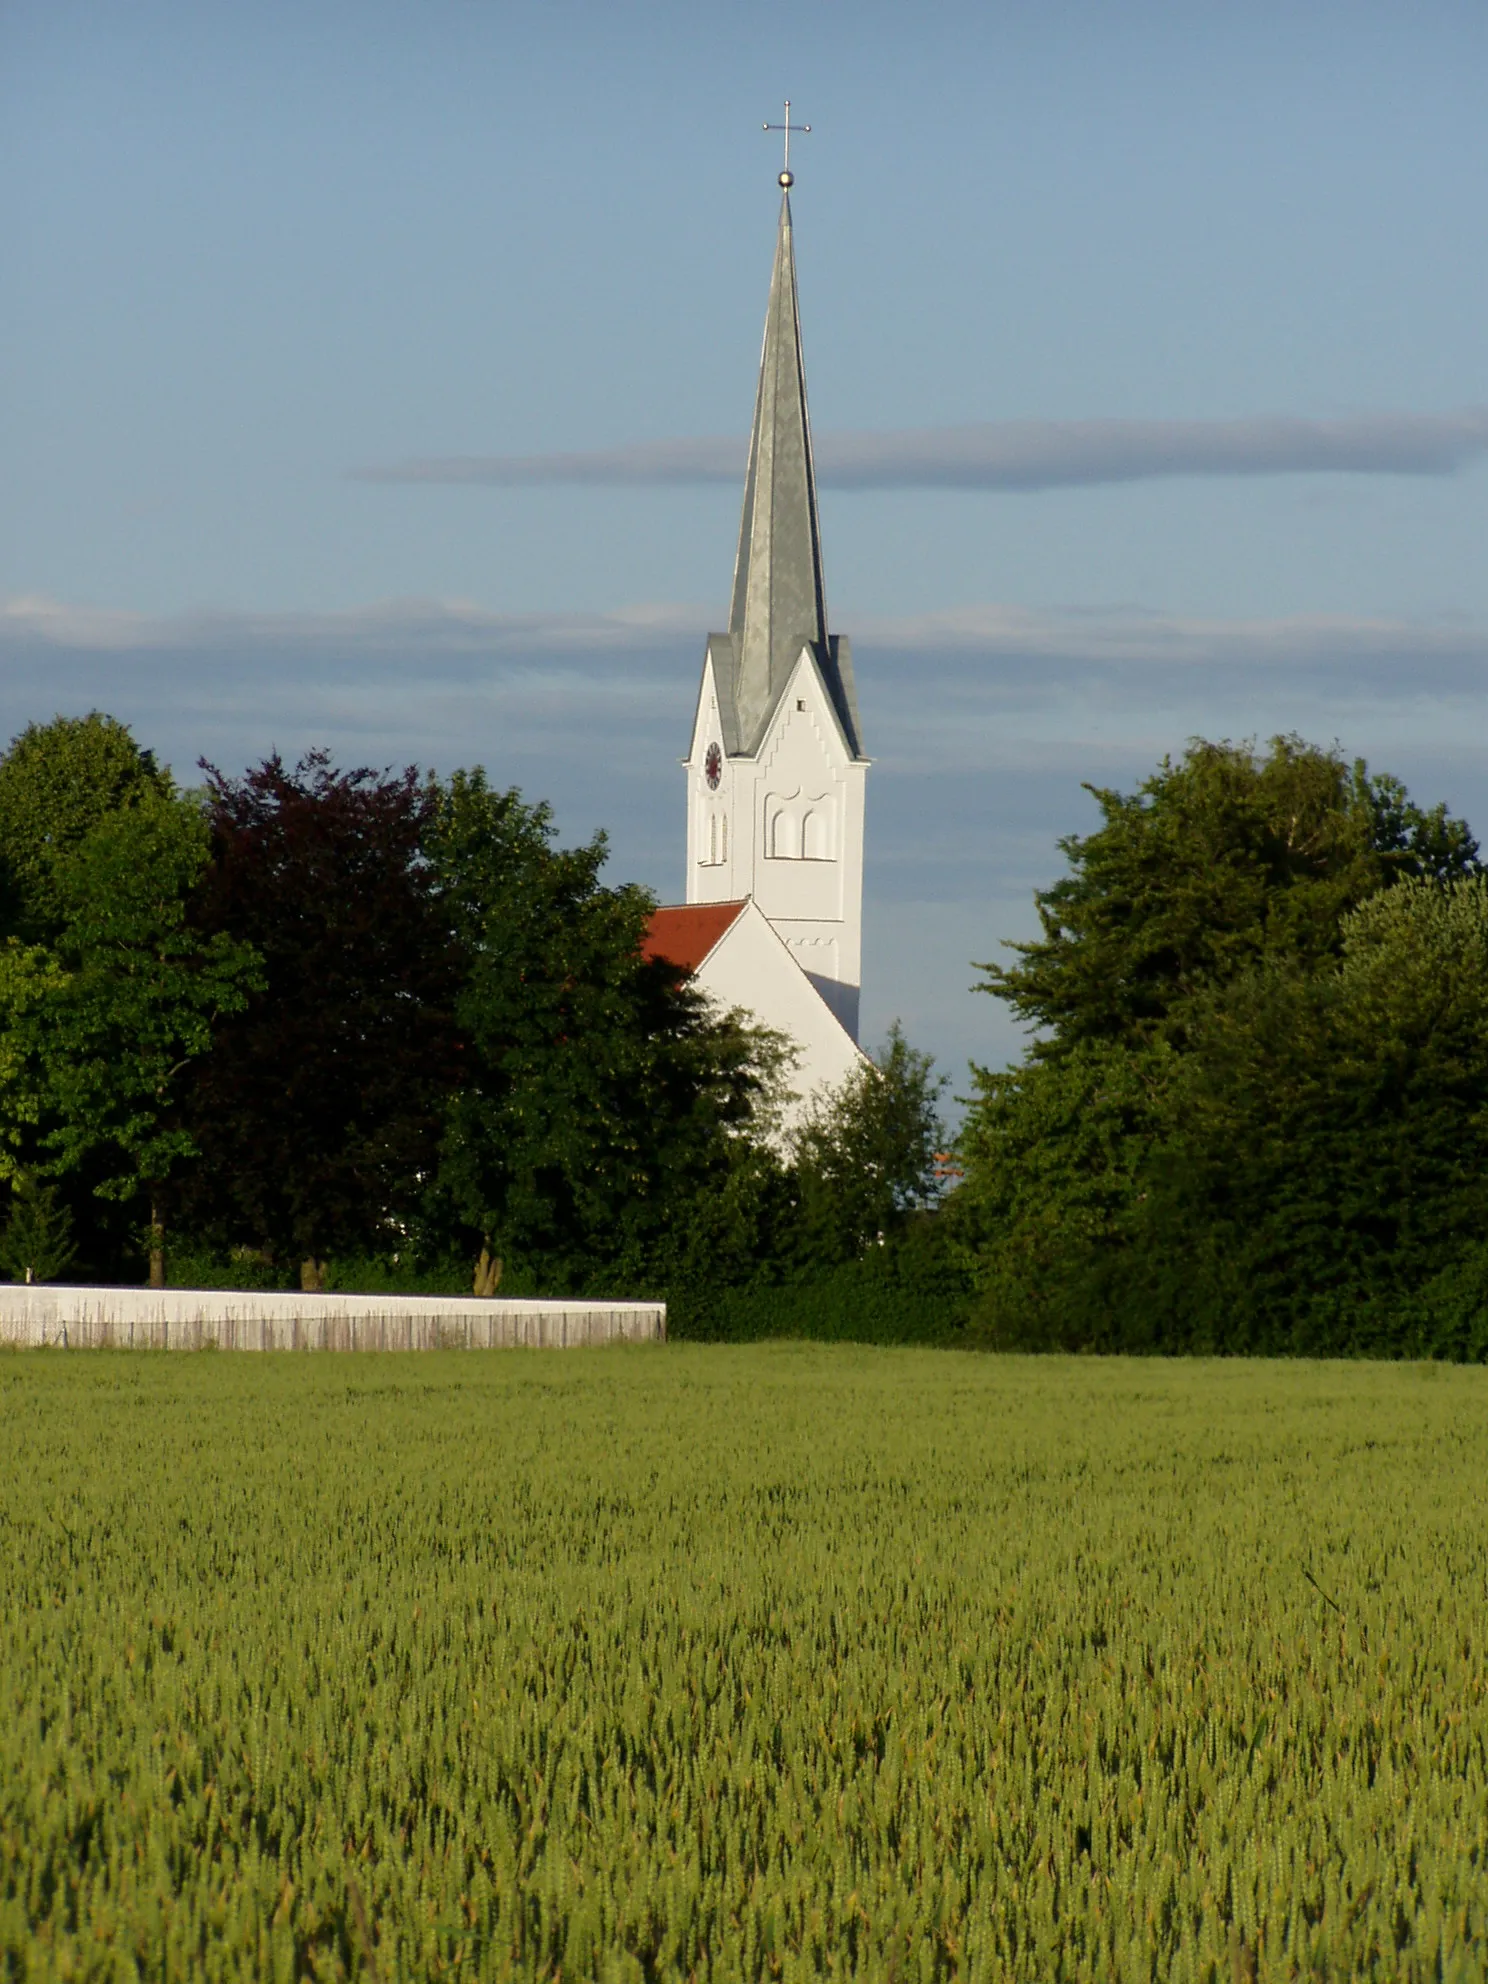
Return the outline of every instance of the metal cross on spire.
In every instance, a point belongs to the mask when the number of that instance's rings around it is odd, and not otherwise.
[[[766,131],[781,131],[784,135],[784,165],[778,181],[786,190],[794,183],[789,163],[791,132],[808,133],[811,129],[810,124],[793,124],[790,119],[790,99],[785,99],[784,104],[784,122],[780,124],[765,123],[761,128]]]

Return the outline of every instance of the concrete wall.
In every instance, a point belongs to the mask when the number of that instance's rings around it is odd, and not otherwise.
[[[275,1293],[92,1287],[0,1285],[0,1344],[23,1346],[161,1348],[401,1350],[449,1348],[562,1347],[626,1341],[665,1341],[665,1304],[592,1301],[479,1299],[472,1297]]]

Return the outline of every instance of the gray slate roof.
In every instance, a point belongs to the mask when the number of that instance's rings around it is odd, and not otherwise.
[[[812,647],[851,751],[863,755],[849,644],[828,635],[817,498],[806,397],[788,191],[782,201],[745,490],[729,631],[708,637],[719,693],[725,745],[731,755],[752,755],[758,748],[804,644]]]

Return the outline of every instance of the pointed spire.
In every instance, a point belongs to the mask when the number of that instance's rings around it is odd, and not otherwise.
[[[814,644],[826,659],[828,638],[817,501],[805,389],[788,189],[783,194],[748,467],[730,621],[734,653],[734,696],[741,747],[750,749],[773,710],[804,645]]]

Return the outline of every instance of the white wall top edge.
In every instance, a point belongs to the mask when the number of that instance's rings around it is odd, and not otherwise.
[[[364,1295],[346,1292],[308,1293],[289,1291],[198,1290],[183,1288],[160,1291],[143,1288],[57,1284],[0,1284],[0,1310],[75,1311],[106,1306],[116,1310],[147,1309],[156,1314],[200,1316],[212,1312],[239,1317],[253,1312],[286,1315],[457,1315],[479,1317],[512,1315],[601,1314],[621,1310],[654,1316],[664,1312],[665,1303],[628,1301],[622,1298],[489,1298],[430,1295]]]

